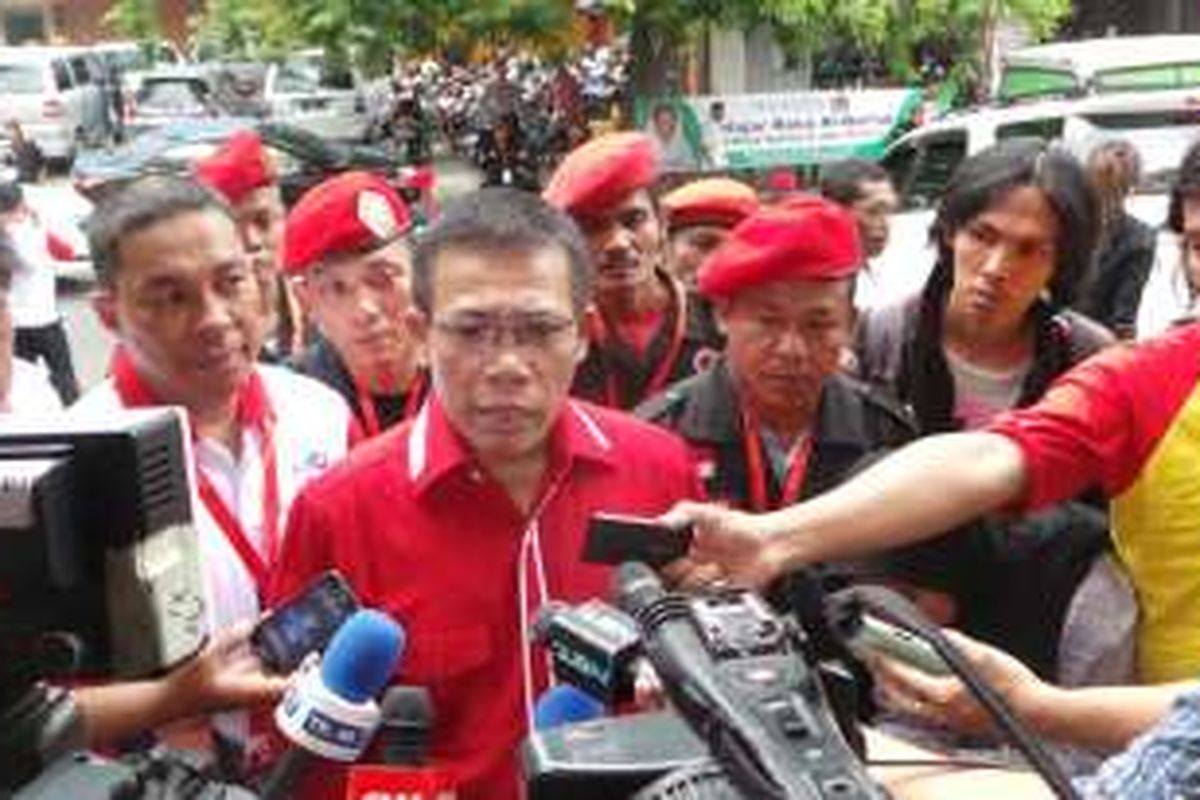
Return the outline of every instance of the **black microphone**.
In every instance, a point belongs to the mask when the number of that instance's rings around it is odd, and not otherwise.
[[[427,762],[431,735],[435,722],[435,714],[429,691],[425,687],[405,686],[393,686],[386,691],[380,702],[381,720],[376,736],[381,764],[403,766],[422,766]]]
[[[712,650],[702,635],[688,598],[667,593],[657,575],[644,564],[633,562],[620,566],[614,579],[618,606],[637,620],[643,634],[644,652],[657,671],[674,706],[695,733],[711,747],[714,756],[741,792],[755,798],[820,798],[840,790],[848,798],[884,797],[882,790],[873,785],[835,727],[817,683],[796,651],[778,639],[781,645],[770,652],[725,656],[722,650],[729,642],[714,641]],[[731,594],[730,607],[747,607]],[[720,652],[725,660],[718,663],[713,652]]]

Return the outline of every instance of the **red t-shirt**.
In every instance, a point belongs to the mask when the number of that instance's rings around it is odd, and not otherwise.
[[[520,604],[524,594],[527,623],[547,598],[573,603],[610,594],[611,569],[579,561],[588,517],[599,510],[657,515],[680,499],[699,497],[700,490],[683,443],[673,435],[623,414],[568,400],[551,434],[551,458],[539,511],[530,520],[514,506],[505,491],[478,468],[434,397],[414,420],[365,444],[300,495],[294,503],[272,594],[277,599],[295,592],[321,570],[337,567],[347,578],[364,605],[388,611],[405,627],[407,644],[397,681],[429,687],[437,719],[431,757],[456,771],[460,800],[504,800],[521,795],[516,750],[526,731],[528,695],[524,689],[527,670],[534,697],[548,686],[545,654],[523,650],[529,630],[522,631]],[[296,796],[341,799],[343,775],[329,768]],[[533,552],[540,544],[540,571]]]

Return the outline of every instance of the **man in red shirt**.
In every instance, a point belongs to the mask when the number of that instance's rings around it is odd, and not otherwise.
[[[580,562],[585,526],[594,511],[660,514],[677,498],[699,494],[684,444],[670,433],[566,396],[583,351],[584,310],[591,294],[587,245],[569,219],[530,193],[491,188],[471,195],[450,208],[415,246],[412,330],[426,350],[432,377],[432,397],[413,420],[366,443],[295,503],[272,593],[277,599],[296,591],[322,569],[341,570],[363,602],[392,614],[406,628],[408,645],[398,679],[430,688],[438,715],[431,755],[456,773],[461,800],[518,798],[521,787],[514,752],[530,726],[534,701],[548,683],[546,655],[530,642],[531,625],[539,606],[550,600],[576,602],[608,594],[610,569]],[[318,777],[326,785],[305,787],[304,797],[341,797],[332,769]]]
[[[664,230],[659,211],[650,193],[660,171],[660,155],[654,142],[643,133],[629,132],[595,138],[569,154],[554,173],[543,195],[551,204],[569,213],[586,235],[594,266],[594,312],[589,316],[587,357],[576,374],[573,394],[617,408],[631,408],[676,381],[688,377],[707,365],[721,348],[721,337],[708,315],[688,295],[684,285],[665,268]]]

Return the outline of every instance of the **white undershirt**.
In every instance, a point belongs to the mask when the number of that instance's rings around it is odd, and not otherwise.
[[[980,368],[945,348],[943,352],[954,383],[954,394],[955,400],[954,415],[968,431],[985,427],[998,414],[1016,406],[1020,398],[1022,388],[1031,366],[1031,361],[1027,360],[1013,368],[1005,370]]]

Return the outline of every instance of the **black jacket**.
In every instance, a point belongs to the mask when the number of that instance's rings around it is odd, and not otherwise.
[[[355,383],[343,361],[329,341],[318,335],[314,343],[289,363],[293,368],[324,383],[337,391],[346,401],[362,429],[367,432],[368,422],[364,417]],[[381,430],[385,430],[404,420],[406,408],[410,406],[408,393],[394,395],[370,395]],[[418,391],[424,393],[429,381],[421,380],[415,383]]]
[[[1135,332],[1137,313],[1142,291],[1154,262],[1157,237],[1153,228],[1125,212],[1098,247],[1089,270],[1082,284],[1075,306],[1081,312],[1102,323],[1124,338],[1132,338]]]
[[[713,368],[676,384],[639,406],[634,413],[644,419],[678,433],[698,457],[712,457],[712,469],[701,475],[709,498],[741,508],[750,508],[750,488],[743,441],[741,406],[727,365],[722,358]],[[812,435],[813,446],[801,491],[801,499],[808,499],[833,487],[885,451],[899,446],[915,437],[914,423],[900,407],[855,379],[839,374],[827,378],[823,385]],[[772,476],[771,496],[777,498],[781,489]]]
[[[716,324],[710,307],[693,294],[686,301],[686,319],[682,346],[665,383],[651,391],[650,383],[663,359],[669,356],[678,308],[672,304],[644,355],[640,357],[632,348],[622,343],[602,345],[596,341],[589,342],[587,355],[577,369],[571,391],[573,395],[601,405],[610,405],[624,409],[632,409],[655,392],[702,371],[713,362],[723,349],[724,339]],[[610,376],[617,390],[616,403],[609,402],[608,387]],[[662,280],[671,281],[675,279],[664,276]]]

